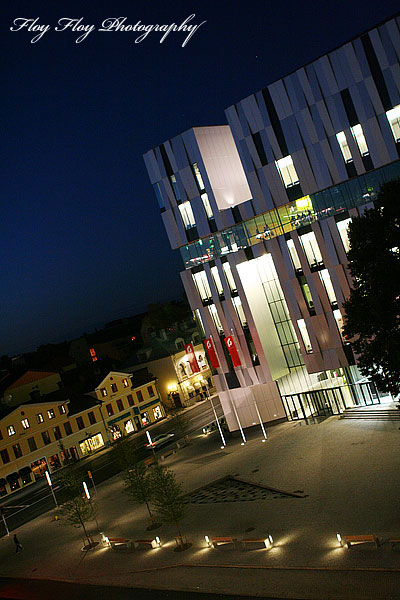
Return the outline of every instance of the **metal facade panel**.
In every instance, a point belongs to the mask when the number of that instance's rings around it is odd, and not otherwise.
[[[371,76],[371,72],[368,63],[364,50],[361,40],[359,38],[353,41],[353,45],[356,55],[361,71],[363,79]]]
[[[274,162],[275,158],[272,149],[271,145],[266,132],[265,128],[260,131],[260,135],[262,142],[266,155],[268,163],[273,162]]]
[[[316,100],[315,99],[306,73],[305,68],[301,68],[296,71],[296,74],[305,97],[309,105],[315,104]]]
[[[322,99],[321,91],[316,74],[314,65],[315,63],[310,64],[305,67],[305,72],[308,79],[309,84],[311,88],[314,100],[313,104]]]
[[[363,127],[368,146],[374,166],[377,168],[390,162],[389,154],[387,149],[376,117],[370,119],[363,124]]]
[[[384,70],[383,73],[384,78],[390,99],[393,107],[397,106],[400,102],[400,95],[395,81],[393,75],[391,66],[390,68]]]
[[[243,129],[236,110],[236,106],[231,106],[225,110],[225,114],[235,139],[239,141],[243,140],[245,136],[244,135]]]
[[[326,161],[333,183],[337,183],[343,179],[340,174],[336,163],[329,143],[327,139],[320,141],[321,149],[323,153],[325,161]]]
[[[375,29],[370,31],[368,35],[369,35],[373,47],[378,61],[381,69],[382,70],[388,67],[389,63],[378,31],[379,30]]]
[[[397,56],[398,60],[400,60],[400,34],[399,29],[395,21],[396,20],[391,20],[386,24],[387,30],[395,52]]]
[[[311,166],[318,188],[321,189],[328,187],[332,184],[332,180],[321,149],[319,141],[315,144],[314,144],[307,148],[308,155]]]
[[[388,30],[387,24],[384,25],[378,29],[383,47],[388,60],[388,64],[391,66],[397,63],[398,59]]]
[[[297,128],[296,119],[294,115],[292,115],[281,121],[282,130],[286,141],[288,146],[289,154],[291,154],[303,147],[302,141]]]
[[[360,82],[363,78],[360,66],[353,46],[351,42],[344,45],[343,49],[346,59],[348,67],[355,82]]]
[[[274,105],[276,109],[279,120],[282,120],[294,113],[291,106],[285,89],[282,80],[278,80],[278,81],[268,86],[269,91]]]
[[[342,91],[344,89],[348,87],[348,82],[347,82],[339,56],[343,51],[341,48],[330,53],[329,56],[333,71],[338,87],[338,91]]]
[[[388,121],[386,114],[382,114],[377,117],[380,128],[381,133],[384,140],[386,150],[387,150],[390,162],[398,159],[398,156],[394,140],[393,134]]]
[[[311,117],[316,131],[317,137],[319,141],[326,139],[326,134],[320,114],[318,110],[317,105],[313,105],[310,107]]]
[[[312,64],[314,64],[314,68],[324,96],[332,95],[339,92],[337,83],[329,61],[329,57],[325,55]]]
[[[324,101],[319,101],[321,102],[316,103],[316,107],[320,116],[322,122],[324,127],[325,132],[327,136],[331,136],[335,133],[333,125],[327,109],[326,105]]]
[[[265,127],[271,126],[271,124],[267,109],[266,108],[265,102],[261,91],[260,91],[256,93],[256,99],[264,126]]]
[[[383,106],[375,85],[372,76],[365,79],[365,83],[366,89],[368,93],[374,108],[376,114],[378,115],[384,112]]]
[[[375,116],[375,112],[368,92],[364,81],[357,84],[357,88],[358,94],[353,96],[356,109],[358,114],[360,109],[359,102],[362,104],[362,109],[364,113],[365,117],[363,118],[367,119]]]
[[[256,117],[253,112],[252,101],[252,97],[250,96],[241,101],[241,105],[243,109],[243,111],[252,133],[259,131],[259,129]]]

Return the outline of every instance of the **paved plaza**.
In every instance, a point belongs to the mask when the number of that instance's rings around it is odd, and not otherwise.
[[[80,551],[83,544],[81,530],[65,526],[61,520],[55,520],[56,509],[38,518],[16,531],[25,549],[16,556],[12,537],[0,539],[0,575],[29,578],[43,578],[103,585],[132,586],[290,598],[400,598],[400,544],[393,548],[384,540],[400,534],[400,440],[399,421],[348,420],[332,417],[318,424],[307,425],[303,422],[290,422],[267,428],[268,440],[263,444],[260,428],[249,431],[247,444],[243,447],[239,436],[229,439],[226,449],[220,450],[217,434],[194,437],[191,444],[168,457],[164,462],[173,469],[188,494],[187,514],[181,529],[192,545],[186,552],[174,553],[176,529],[172,524],[164,525],[154,533],[163,541],[161,549],[124,552],[100,547],[88,552]],[[147,538],[145,508],[133,506],[123,491],[121,479],[117,476],[98,486],[99,527],[108,537]],[[273,536],[275,546],[269,550],[236,551],[228,546],[215,549],[206,548],[204,536],[263,537],[269,534]],[[344,534],[375,534],[382,543],[378,548],[369,544],[348,549],[339,547],[336,532]],[[229,486],[222,500],[218,495],[218,481],[229,476],[248,482],[233,491]],[[298,496],[268,492],[262,493],[250,483],[269,487]]]

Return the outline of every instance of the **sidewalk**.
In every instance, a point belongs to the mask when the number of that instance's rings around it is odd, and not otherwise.
[[[64,526],[62,522],[53,520],[54,510],[24,526],[17,533],[25,549],[15,557],[12,538],[0,539],[0,575],[62,580],[105,585],[160,588],[294,598],[375,598],[399,598],[400,546],[392,550],[387,542],[378,548],[372,545],[358,546],[351,549],[340,548],[335,534],[374,534],[383,540],[400,533],[399,483],[400,459],[397,449],[400,435],[397,422],[339,420],[334,416],[318,425],[286,423],[267,428],[268,442],[261,443],[261,431],[253,430],[245,447],[241,446],[238,438],[229,440],[226,450],[220,450],[216,434],[193,439],[192,444],[166,459],[163,464],[172,468],[188,493],[228,475],[236,475],[244,480],[291,492],[304,492],[304,499],[271,494],[264,500],[189,504],[182,529],[193,546],[182,554],[174,552],[176,531],[173,525],[165,525],[151,534],[160,536],[163,546],[159,549],[126,553],[100,547],[87,553],[79,551],[83,544],[80,530]],[[117,476],[98,486],[98,496],[100,529],[109,537],[146,538],[146,513],[143,507],[135,507],[124,493],[121,480]],[[270,550],[236,551],[227,548],[208,549],[203,536],[261,537],[272,533],[276,546]]]

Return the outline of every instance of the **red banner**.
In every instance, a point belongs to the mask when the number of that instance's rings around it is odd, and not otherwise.
[[[193,345],[191,343],[186,345],[185,346],[185,351],[188,357],[190,366],[193,373],[197,373],[200,372],[200,368],[197,361],[194,351]]]
[[[233,336],[229,336],[224,339],[232,360],[233,364],[234,367],[238,367],[241,366],[241,363],[238,352],[233,339]]]
[[[208,338],[204,340],[205,347],[209,357],[211,364],[214,369],[218,368],[220,366],[216,352],[212,341],[211,338]]]

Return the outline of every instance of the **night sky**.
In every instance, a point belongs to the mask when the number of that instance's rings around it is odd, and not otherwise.
[[[2,0],[2,104],[3,130],[0,255],[0,355],[28,351],[43,343],[64,341],[103,326],[106,322],[143,311],[148,303],[178,298],[184,295],[178,272],[183,269],[179,251],[171,251],[142,158],[143,152],[193,126],[225,124],[224,109],[395,13],[399,6],[397,1],[346,0],[214,2],[106,1],[30,1]],[[173,32],[160,44],[161,33],[152,32],[140,43],[134,43],[140,32],[91,32],[80,44],[74,43],[80,34],[69,30],[54,32],[58,19],[83,17],[82,24],[100,26],[105,18],[127,16],[126,24],[179,24],[194,13],[191,23],[205,22],[182,49],[186,34]],[[52,26],[36,44],[29,43],[35,34],[24,29],[11,33],[10,28],[17,17],[38,18],[39,24]]]

